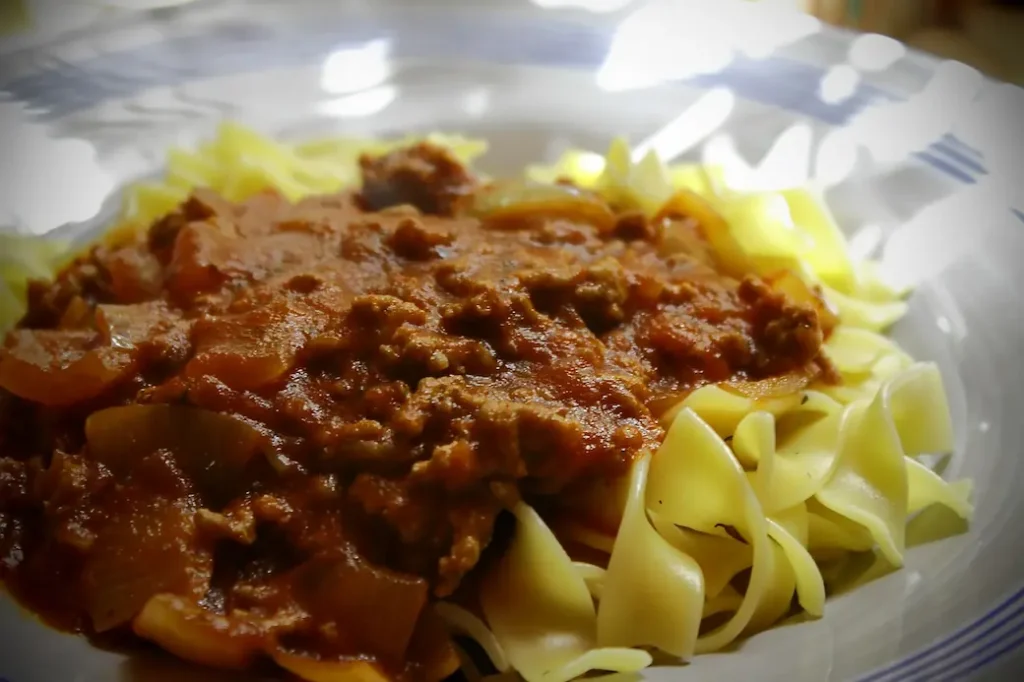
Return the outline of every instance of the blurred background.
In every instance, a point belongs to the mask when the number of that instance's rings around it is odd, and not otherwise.
[[[994,77],[1024,85],[1024,0],[747,0],[790,6],[795,10],[810,13],[829,23],[857,30],[890,35],[920,49],[969,64]],[[134,11],[155,10],[170,11],[173,6],[212,0],[0,0],[0,53],[37,42],[45,42],[58,38],[62,32],[79,30],[95,22],[111,20]],[[585,7],[598,11],[614,11],[635,3],[631,0],[528,0],[540,5]]]
[[[887,34],[900,39],[917,48],[967,63],[997,78],[1024,85],[1024,0],[798,0],[792,4],[800,9],[815,14],[827,22],[857,30]]]

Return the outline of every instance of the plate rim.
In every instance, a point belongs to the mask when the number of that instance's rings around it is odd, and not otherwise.
[[[998,626],[1024,610],[1024,582],[974,620],[899,659],[891,661],[858,678],[862,682],[881,682],[912,675],[944,661],[965,676],[975,673],[1024,645],[1024,635],[1014,632],[998,634]],[[979,175],[988,174],[983,154],[952,134],[948,134],[914,156],[917,161],[961,184],[974,184]],[[100,27],[91,26],[69,32],[44,43],[1,53],[4,57],[26,62],[38,62],[70,42],[78,40],[97,40],[119,31],[149,27],[169,10],[149,10]],[[171,10],[176,16],[242,5],[234,0],[197,0],[192,4]],[[801,99],[767,101],[758,97],[746,98],[806,116],[833,126],[837,124],[800,107]],[[921,68],[933,69],[944,60],[908,46],[904,56]],[[862,34],[847,29],[823,25],[820,35],[846,44]],[[820,77],[826,69],[808,61],[773,56],[760,61],[775,68],[788,62],[800,64]],[[152,46],[165,44],[162,38],[154,43],[110,53],[126,60]],[[85,68],[72,62],[63,62],[52,68],[35,71],[32,75],[59,74],[62,70]],[[18,78],[10,79],[0,72],[0,92],[9,98],[8,86]],[[596,22],[565,22],[590,31],[601,31]],[[867,83],[884,97],[899,100],[904,97]],[[1024,212],[1008,207],[1023,224]],[[718,74],[707,74],[698,78],[713,82]],[[398,9],[398,3],[378,3],[388,9]],[[136,93],[159,84],[150,83],[138,87]],[[270,5],[272,0],[254,0],[256,5]],[[484,14],[494,15],[495,10],[477,10]],[[256,68],[234,72],[260,71]],[[735,88],[736,83],[721,83]],[[680,82],[691,84],[692,78]],[[1002,615],[1003,620],[991,623]],[[741,88],[736,93],[745,96]],[[371,11],[378,14],[379,6]]]

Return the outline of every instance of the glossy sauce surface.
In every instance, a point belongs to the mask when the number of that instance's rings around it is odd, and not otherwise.
[[[133,631],[188,659],[224,667],[247,667],[266,657],[330,661],[361,657],[400,677],[437,679],[453,671],[455,656],[428,603],[455,593],[490,543],[497,516],[521,496],[540,497],[624,473],[635,456],[661,442],[660,413],[702,384],[781,377],[801,385],[829,369],[819,352],[824,332],[813,307],[796,304],[756,277],[738,281],[719,275],[696,223],[681,215],[649,220],[570,187],[495,208],[492,193],[440,149],[422,145],[364,161],[361,193],[312,198],[293,206],[269,192],[235,206],[203,190],[138,238],[94,248],[52,282],[32,285],[29,313],[0,353],[0,575],[21,600],[59,627],[96,633]]]

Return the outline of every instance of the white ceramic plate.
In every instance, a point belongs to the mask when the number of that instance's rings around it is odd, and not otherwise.
[[[1018,552],[1024,545],[1024,417],[1024,304],[1024,215],[1019,210],[1022,102],[1020,90],[987,82],[972,70],[907,52],[893,40],[828,31],[814,21],[727,0],[651,3],[604,0],[518,0],[507,2],[209,1],[79,33],[56,45],[5,55],[0,70],[0,220],[10,229],[93,237],[117,205],[115,190],[129,179],[155,171],[166,147],[208,136],[217,120],[228,116],[280,135],[401,133],[442,129],[488,137],[493,147],[482,164],[487,172],[515,172],[525,163],[553,159],[568,145],[602,149],[614,134],[655,146],[668,157],[725,160],[756,184],[818,183],[858,252],[881,256],[888,270],[916,286],[910,313],[894,333],[914,356],[939,362],[953,403],[958,448],[943,473],[975,479],[977,514],[969,532],[910,550],[906,568],[829,602],[824,620],[777,629],[749,640],[735,652],[698,658],[690,667],[649,670],[650,680],[959,680],[982,674],[1001,680],[1018,668],[1024,625],[1024,572]],[[81,639],[49,632],[0,599],[0,679],[4,682],[127,682],[202,679],[202,672],[160,657],[131,659],[93,650]],[[911,523],[910,537],[920,541],[948,530],[949,518],[928,513]]]

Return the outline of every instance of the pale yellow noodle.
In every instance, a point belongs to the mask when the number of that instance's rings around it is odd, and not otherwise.
[[[784,267],[811,290],[819,290],[840,321],[823,348],[844,380],[840,386],[817,381],[805,390],[758,401],[716,384],[699,388],[661,418],[668,431],[661,448],[635,462],[624,500],[610,500],[598,488],[582,508],[609,527],[620,526],[614,538],[576,521],[557,526],[561,537],[609,553],[608,568],[573,562],[541,517],[523,502],[515,508],[516,528],[510,547],[483,578],[480,596],[483,618],[453,604],[439,603],[436,610],[454,632],[476,640],[501,675],[482,679],[563,682],[592,671],[635,673],[651,663],[650,646],[684,660],[694,654],[721,650],[742,635],[768,628],[788,615],[792,598],[812,617],[824,614],[826,584],[834,584],[851,558],[878,548],[887,565],[902,565],[907,517],[935,503],[970,518],[970,482],[949,483],[912,458],[953,450],[952,425],[941,377],[935,365],[916,363],[882,332],[906,312],[904,294],[885,283],[875,262],[854,260],[834,219],[819,194],[799,187],[778,192],[744,193],[729,189],[721,168],[689,164],[665,166],[652,151],[636,162],[626,141],[617,138],[604,155],[573,149],[552,166],[530,166],[527,176],[543,183],[566,177],[616,203],[654,216],[670,201],[700,223],[718,259],[729,272],[769,275]],[[383,153],[414,140],[329,139],[289,145],[226,122],[213,140],[195,150],[171,149],[164,178],[127,189],[119,229],[141,229],[171,211],[197,187],[209,187],[236,201],[271,188],[291,200],[353,187],[359,180],[358,156]],[[24,314],[26,279],[50,276],[68,258],[69,246],[36,239],[0,237],[0,329]],[[467,163],[487,150],[483,141],[432,133],[429,137]],[[699,637],[703,619],[724,619],[717,628]],[[750,571],[741,592],[736,577]]]

